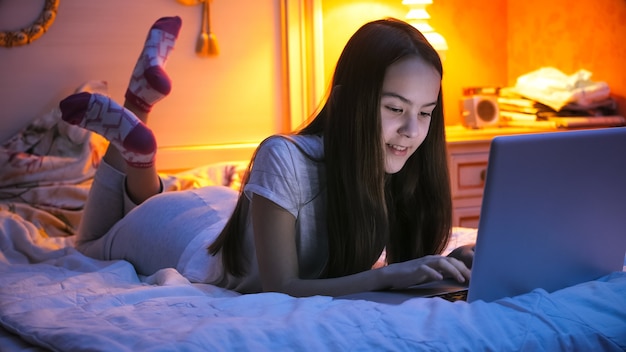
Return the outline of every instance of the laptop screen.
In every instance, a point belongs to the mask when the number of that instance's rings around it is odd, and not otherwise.
[[[626,245],[626,128],[602,129],[559,132],[495,137],[492,141],[478,232],[477,244],[468,297],[468,301],[479,300],[491,301],[524,293],[540,287],[550,292],[599,277],[623,268]]]

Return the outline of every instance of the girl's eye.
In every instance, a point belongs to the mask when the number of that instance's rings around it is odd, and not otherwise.
[[[390,106],[385,107],[392,112],[397,113],[402,113],[403,111],[403,109]]]
[[[419,114],[423,117],[431,117],[432,115],[432,113],[428,112],[422,112]]]

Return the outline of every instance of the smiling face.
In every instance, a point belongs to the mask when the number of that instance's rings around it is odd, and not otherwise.
[[[417,57],[409,57],[400,60],[391,65],[387,70],[384,78],[380,103],[380,109],[382,132],[385,154],[385,173],[392,174],[400,171],[408,159],[417,149],[425,139],[429,129],[432,113],[436,105],[441,83],[441,76],[434,67]]]

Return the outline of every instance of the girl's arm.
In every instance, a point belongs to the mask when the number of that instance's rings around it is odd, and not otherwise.
[[[264,291],[282,292],[296,297],[318,295],[339,296],[361,292],[395,288],[402,288],[433,280],[440,280],[444,278],[453,278],[461,282],[468,280],[470,276],[470,271],[463,263],[452,257],[434,256],[428,256],[401,263],[392,264],[378,269],[374,269],[338,278],[305,280],[299,278],[297,254],[295,240],[295,218],[287,211],[264,197],[254,194],[251,207],[256,250],[261,281]]]

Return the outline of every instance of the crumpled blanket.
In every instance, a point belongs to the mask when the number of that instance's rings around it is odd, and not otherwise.
[[[0,210],[16,213],[35,224],[46,224],[47,235],[55,237],[74,234],[74,230],[78,224],[82,208],[90,187],[92,178],[108,144],[106,140],[83,129],[63,122],[59,108],[55,108],[36,119],[23,130],[0,146]],[[102,92],[106,91],[106,82],[94,81],[79,87],[80,91]]]
[[[61,121],[61,113],[58,107],[36,119],[24,129],[0,146],[0,211],[7,211],[17,214],[34,224],[48,236],[54,237],[74,235],[96,170],[108,146],[108,141],[98,135],[76,126]],[[207,165],[175,174],[160,174],[166,191],[195,188],[210,185],[224,185],[238,190],[246,165],[244,161]],[[88,81],[79,87],[76,92],[86,91],[94,93],[107,94],[107,85],[105,81]]]
[[[516,84],[513,88],[514,92],[527,98],[531,99],[548,106],[556,111],[560,111],[564,107],[569,104],[574,104],[581,108],[597,106],[599,102],[610,100],[610,88],[606,82],[591,80],[592,73],[586,70],[582,69],[571,75],[567,75],[554,67],[544,67],[518,77]]]

